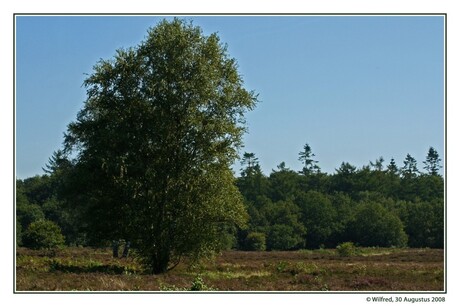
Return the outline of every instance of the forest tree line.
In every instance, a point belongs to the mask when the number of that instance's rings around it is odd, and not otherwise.
[[[419,247],[444,248],[444,179],[441,174],[441,160],[436,150],[430,147],[421,171],[416,161],[409,153],[399,167],[393,158],[387,164],[382,157],[360,168],[344,162],[331,174],[323,173],[310,147],[307,143],[298,156],[304,167],[298,171],[290,169],[282,162],[267,176],[262,171],[258,159],[254,153],[244,153],[241,163],[241,171],[235,182],[244,200],[248,217],[247,227],[222,227],[221,232],[221,247],[225,249],[254,250],[287,250],[324,248],[332,248],[343,242],[352,242],[359,246],[402,247]],[[71,188],[65,170],[73,166],[57,152],[46,167],[47,174],[16,181],[16,233],[18,246],[35,247],[31,238],[39,227],[47,229],[47,239],[68,245],[101,246],[109,244],[108,237],[101,234],[99,229],[91,229],[95,223],[87,223],[88,216],[79,211],[78,200],[74,204],[69,196]],[[97,220],[98,216],[94,214],[93,218]]]
[[[387,165],[382,157],[360,168],[344,161],[333,175],[322,172],[310,147],[307,143],[299,154],[299,159],[303,164],[302,170],[298,171],[291,170],[282,163],[266,177],[262,172],[257,157],[252,153],[245,153],[242,162],[241,176],[237,180],[237,184],[244,197],[250,219],[249,228],[239,233],[237,245],[244,249],[290,250],[304,248],[334,247],[343,242],[352,242],[361,246],[401,246],[442,248],[444,235],[444,179],[440,174],[441,160],[436,150],[431,146],[423,163],[423,171],[420,171],[416,161],[409,153],[400,167],[392,158]]]

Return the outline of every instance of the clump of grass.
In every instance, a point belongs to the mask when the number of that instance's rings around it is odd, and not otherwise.
[[[218,289],[208,285],[204,282],[201,275],[197,275],[192,282],[190,287],[181,288],[174,285],[170,285],[160,284],[160,291],[218,291]]]
[[[186,288],[181,288],[174,285],[169,285],[160,283],[159,290],[162,291],[188,291],[188,289]]]
[[[318,248],[320,249],[302,249],[297,252],[308,255],[333,255],[334,253],[334,249],[327,249],[323,247]]]
[[[284,272],[289,263],[285,261],[279,261],[276,266],[276,269],[278,273],[280,273]]]
[[[354,268],[353,273],[356,273],[358,275],[365,275],[367,272],[367,268],[368,268],[366,264],[357,264]]]
[[[221,264],[220,264],[215,268],[219,271],[228,271],[230,269],[241,269],[245,267],[245,266],[241,264],[227,263],[223,263]]]
[[[234,272],[230,271],[209,271],[205,273],[205,276],[211,279],[219,280],[222,279],[233,279],[242,278],[247,279],[253,277],[263,277],[271,275],[271,273],[267,271],[252,271],[248,272],[238,271]]]
[[[191,288],[190,286],[190,291],[215,291],[218,290],[214,288],[205,284],[201,276],[199,275],[197,275],[192,283]]]
[[[19,269],[23,269],[25,270],[38,272],[40,271],[44,272],[48,270],[48,264],[50,260],[50,258],[46,257],[38,257],[27,255],[22,255],[17,257],[16,262],[16,267]]]
[[[294,266],[295,267],[290,268],[290,271],[292,275],[296,275],[301,273],[315,275],[322,273],[322,270],[316,264],[312,263],[297,262]]]
[[[294,276],[301,274],[305,274],[315,276],[321,275],[327,272],[326,271],[326,270],[319,267],[316,263],[296,262],[294,263],[282,261],[275,266],[276,271],[279,273],[289,273]]]

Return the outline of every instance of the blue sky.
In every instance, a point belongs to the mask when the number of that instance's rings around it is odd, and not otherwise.
[[[408,152],[416,158],[421,170],[428,149],[431,145],[443,156],[444,152],[444,20],[441,16],[200,16],[190,18],[208,34],[217,32],[224,43],[228,44],[228,53],[237,60],[246,88],[259,94],[259,105],[247,115],[249,133],[244,137],[245,148],[241,151],[255,152],[267,176],[283,160],[290,169],[301,170],[297,157],[305,142],[309,143],[323,171],[333,173],[343,160],[360,167],[383,155],[386,165],[393,156],[399,166]],[[52,153],[60,147],[67,124],[75,119],[85,100],[85,90],[81,85],[97,60],[113,57],[117,48],[135,46],[143,40],[149,27],[154,26],[163,17],[151,16],[90,16],[17,16],[16,24],[16,174],[19,179],[43,173],[42,168]]]

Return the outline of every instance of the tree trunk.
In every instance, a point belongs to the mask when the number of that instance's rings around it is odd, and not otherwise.
[[[122,255],[122,258],[126,258],[128,256],[129,252],[130,245],[130,241],[126,241]]]
[[[113,258],[118,258],[119,241],[117,240],[113,240],[112,242]]]
[[[161,251],[160,249],[153,258],[152,268],[154,274],[160,274],[164,273],[168,271],[169,257],[169,252]]]

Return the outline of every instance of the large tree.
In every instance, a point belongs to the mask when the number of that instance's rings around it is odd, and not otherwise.
[[[106,239],[124,238],[131,240],[148,267],[155,273],[166,272],[184,256],[199,257],[214,251],[220,246],[218,239],[226,225],[243,225],[247,216],[230,167],[237,156],[245,129],[244,113],[254,107],[257,100],[255,93],[245,90],[235,59],[231,58],[215,33],[205,37],[200,28],[187,21],[176,19],[169,21],[164,20],[149,30],[146,39],[133,49],[118,50],[113,59],[100,61],[94,67],[94,72],[83,82],[87,89],[87,99],[75,122],[69,124],[65,139],[65,148],[69,157],[74,157],[76,189],[82,194],[80,204],[86,208],[88,228]]]

